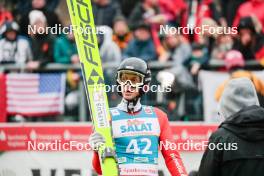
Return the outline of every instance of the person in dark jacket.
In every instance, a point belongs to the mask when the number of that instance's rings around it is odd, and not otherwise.
[[[246,61],[247,60],[256,60],[264,62],[264,37],[260,30],[261,27],[256,27],[258,26],[256,22],[254,22],[254,18],[250,17],[245,17],[240,20],[238,28],[238,34],[235,39],[234,46],[233,44],[233,49],[238,50],[242,53]]]
[[[93,8],[94,22],[96,26],[106,25],[112,28],[113,27],[114,19],[122,14],[121,9],[118,3],[114,1],[108,0],[97,0],[93,2],[92,6]]]
[[[157,57],[154,44],[152,38],[151,39],[150,27],[149,25],[142,23],[141,23],[136,26],[134,32],[133,30],[134,37],[128,44],[127,48],[125,49],[123,54],[123,58],[132,57],[137,57],[141,58],[147,62],[156,60],[157,58]]]
[[[47,20],[43,12],[37,10],[33,10],[29,15],[30,20],[30,24],[36,26],[36,31],[30,33],[32,50],[33,56],[33,60],[28,62],[27,65],[27,69],[31,70],[35,70],[41,67],[43,67],[47,64],[53,62],[53,52],[54,36],[46,31],[42,31],[42,29],[46,29],[47,24]]]
[[[264,170],[264,109],[260,107],[256,91],[252,82],[247,78],[238,78],[236,79],[230,80],[226,87],[220,100],[219,111],[220,116],[225,119],[216,132],[215,132],[210,136],[208,147],[203,156],[199,170],[198,176],[263,176]],[[214,149],[212,146],[218,144],[219,147]],[[211,150],[208,148],[211,144]]]

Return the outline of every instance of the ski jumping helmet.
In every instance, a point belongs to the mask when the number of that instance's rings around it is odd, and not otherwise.
[[[122,96],[121,92],[121,88],[120,86],[128,83],[133,87],[139,87],[139,90],[140,96],[146,92],[146,86],[148,86],[151,80],[151,72],[146,62],[143,60],[139,58],[133,57],[129,58],[128,58],[122,61],[117,70],[116,77],[116,82],[118,89],[118,93],[121,97]],[[126,80],[122,78],[123,73],[124,74],[127,73],[134,74],[139,76],[140,80],[139,82],[133,82],[133,80]]]

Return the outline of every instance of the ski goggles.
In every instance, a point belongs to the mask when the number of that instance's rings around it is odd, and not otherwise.
[[[144,77],[146,77],[142,74],[134,71],[128,70],[121,70],[117,72],[117,82],[121,85],[132,85],[130,86],[135,87],[142,86],[144,83]]]

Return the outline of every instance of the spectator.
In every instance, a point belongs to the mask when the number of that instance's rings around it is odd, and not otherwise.
[[[63,34],[60,36],[55,40],[54,49],[54,60],[56,63],[67,64],[75,64],[79,63],[79,58],[77,52],[77,48],[75,43],[75,39],[73,33],[69,32],[69,34],[65,35]],[[80,73],[76,72],[75,71],[70,69],[71,70],[67,70],[66,79],[67,83],[65,101],[65,105],[66,113],[74,116],[78,114],[79,96],[78,86],[80,79]]]
[[[240,52],[235,50],[232,50],[226,53],[224,60],[226,68],[230,75],[230,79],[221,84],[217,89],[215,93],[215,98],[218,102],[219,101],[226,86],[229,80],[231,79],[243,77],[245,77],[251,80],[253,83],[255,87],[259,97],[261,104],[264,103],[262,99],[263,99],[264,95],[264,82],[258,78],[255,74],[249,71],[244,70],[245,62],[243,56]]]
[[[144,24],[139,24],[135,29],[133,33],[134,33],[134,39],[131,40],[128,45],[124,52],[124,58],[131,57],[136,57],[144,59],[146,61],[152,61],[157,59],[155,48],[153,42],[151,38],[150,29],[150,28],[148,25]]]
[[[48,63],[53,62],[53,48],[54,36],[53,36],[45,30],[47,25],[47,21],[45,16],[42,11],[34,10],[32,11],[31,11],[29,15],[30,21],[30,25],[35,25],[37,30],[36,29],[36,33],[32,33],[30,34],[32,43],[33,59],[32,61],[28,62],[27,66],[29,70],[33,70],[37,69],[42,66],[46,65]],[[40,33],[43,29],[44,31],[45,32],[41,33]]]
[[[143,1],[137,4],[133,10],[129,18],[129,24],[132,29],[136,27],[139,23],[145,23],[150,25],[157,24],[164,24],[168,21],[168,17],[160,12],[159,5],[157,0],[143,0]]]
[[[198,34],[197,34],[193,31],[195,27],[203,25],[202,24],[202,22],[204,18],[210,18],[216,22],[216,23],[221,25],[222,26],[226,26],[226,22],[224,18],[222,17],[220,13],[217,9],[215,3],[214,4],[213,0],[190,0],[189,3],[189,5],[183,16],[182,22],[181,26],[188,26],[193,33],[193,35],[186,36],[192,41],[199,42],[200,42],[200,39]]]
[[[190,71],[193,76],[197,76],[200,69],[206,64],[207,64],[208,60],[209,60],[208,53],[206,46],[201,44],[195,43],[193,43],[192,48],[192,52],[191,56],[187,61],[186,59],[185,65],[188,67]]]
[[[175,65],[181,65],[190,57],[191,53],[191,47],[190,45],[182,35],[178,34],[172,34],[170,33],[166,35],[165,36],[162,43],[163,43],[163,47],[165,48],[166,52],[164,56],[159,57],[159,60],[164,62],[165,61],[171,60],[171,61],[175,62]]]
[[[74,63],[72,64],[79,63],[79,58],[77,53],[77,49],[73,33],[69,33],[69,34],[60,36],[55,40],[54,49],[54,61],[57,63],[69,64]]]
[[[113,26],[114,20],[116,16],[120,16],[121,14],[121,10],[119,4],[114,1],[112,3],[111,0],[95,0],[92,5],[93,9],[94,21],[96,26],[106,25],[112,28]]]
[[[215,146],[215,148],[207,148],[203,156],[199,170],[198,176],[248,176],[250,175],[259,176],[263,175],[264,165],[263,151],[264,145],[264,109],[260,107],[255,88],[252,82],[247,78],[237,78],[229,81],[225,88],[219,104],[219,112],[220,116],[224,121],[217,130],[210,137],[208,146]]]
[[[218,23],[211,18],[203,18],[200,25],[201,25],[202,28],[204,28],[204,30],[203,32],[194,34],[196,38],[196,42],[197,40],[199,44],[200,43],[206,45],[208,49],[208,54],[210,55],[212,51],[213,44],[214,44],[216,39],[220,32],[221,33],[225,33],[224,28],[223,28],[217,24]],[[212,32],[213,31],[215,32]]]
[[[254,59],[261,60],[264,58],[264,38],[262,34],[258,33],[255,27],[256,26],[253,21],[251,17],[246,17],[241,19],[238,28],[238,35],[234,43],[233,49],[238,50],[241,52],[246,60],[250,60]]]
[[[60,25],[60,23],[59,19],[57,15],[54,11],[47,10],[47,5],[46,0],[32,0],[31,3],[32,7],[31,7],[30,11],[28,11],[23,15],[22,16],[20,21],[21,33],[23,35],[28,35],[28,26],[30,23],[29,15],[31,12],[31,11],[36,10],[40,11],[44,14],[46,18],[48,28],[49,27],[54,27]]]
[[[111,28],[107,26],[101,26],[98,28],[99,34],[97,35],[98,37],[98,42],[99,46],[100,54],[103,64],[108,63],[110,63],[118,65],[121,61],[122,57],[121,52],[119,48],[114,42],[112,39],[112,34],[113,32]]]
[[[0,27],[7,21],[12,21],[13,19],[13,17],[11,13],[4,8],[3,2],[0,2]]]
[[[153,41],[157,55],[161,56],[165,53],[164,49],[161,44],[160,37],[159,39],[158,33],[160,26],[165,24],[170,20],[170,16],[167,15],[169,14],[164,14],[160,12],[160,10],[158,0],[143,0],[142,2],[138,3],[136,7],[133,10],[129,18],[129,25],[132,29],[136,27],[139,24],[144,23],[150,26],[150,30]]]
[[[264,27],[264,15],[263,11],[264,7],[264,0],[249,0],[240,5],[237,11],[235,18],[233,22],[233,26],[239,26],[239,24],[242,18],[249,16],[253,16],[257,18],[260,22]],[[264,32],[264,28],[262,28],[262,32]]]
[[[226,34],[219,34],[221,35],[217,35],[216,40],[212,48],[211,59],[210,61],[217,60],[222,60],[223,62],[225,54],[230,50],[232,49],[233,44],[233,40],[231,36],[232,35]]]
[[[187,115],[185,120],[202,120],[200,119],[202,112],[202,95],[199,89],[198,88],[198,74],[201,69],[207,64],[209,59],[207,46],[202,44],[197,43],[193,43],[192,46],[192,52],[190,57],[184,64],[188,69],[192,76],[193,80],[193,81],[196,86],[195,88],[188,90],[187,88],[185,95],[185,110]]]
[[[19,28],[18,24],[15,22],[7,22],[2,26],[1,30],[2,36],[3,37],[0,41],[0,64],[7,63],[25,64],[25,62],[32,59],[32,54],[30,46],[28,41],[20,36],[18,36]]]
[[[113,30],[114,34],[113,35],[113,41],[118,45],[122,52],[125,48],[126,48],[129,42],[132,38],[132,36],[131,32],[130,32],[125,18],[121,16],[120,16],[116,18],[115,18]]]
[[[32,8],[32,4],[31,0],[12,0],[10,4],[11,4],[11,8],[13,9],[13,15],[17,17],[15,18],[20,18],[21,16],[19,15],[23,15],[26,13],[24,12],[29,12]],[[45,9],[49,11],[55,11],[58,6],[59,6],[60,2],[60,0],[46,0],[45,3]]]

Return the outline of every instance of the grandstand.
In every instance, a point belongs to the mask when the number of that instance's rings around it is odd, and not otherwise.
[[[212,133],[216,130],[223,120],[218,115],[219,98],[217,99],[219,89],[228,79],[240,77],[249,77],[255,85],[261,106],[264,106],[264,74],[263,70],[264,62],[264,16],[258,8],[264,8],[264,1],[259,0],[259,5],[246,10],[246,4],[257,2],[241,0],[237,1],[216,0],[91,0],[96,27],[100,28],[97,37],[104,73],[105,84],[110,87],[116,84],[115,72],[121,62],[129,57],[139,57],[148,63],[152,73],[152,80],[150,84],[158,86],[163,90],[167,87],[171,87],[171,92],[157,91],[150,91],[142,97],[142,104],[158,107],[167,113],[172,129],[174,139],[179,143],[190,143],[200,145],[208,140]],[[76,44],[72,31],[66,0],[28,0],[24,1],[4,0],[0,3],[0,176],[5,176],[78,175],[96,175],[92,167],[92,150],[87,151],[84,147],[78,151],[78,145],[68,151],[64,149],[55,152],[50,145],[46,148],[40,145],[57,141],[56,146],[66,144],[74,141],[85,145],[93,129],[84,87]],[[205,148],[180,148],[179,150],[188,173],[199,168],[200,162]],[[116,107],[122,98],[113,88],[107,94],[110,107]],[[169,175],[164,160],[160,158],[159,167],[159,175]],[[165,26],[180,29],[177,33],[160,33],[160,28]],[[59,33],[53,33],[50,29],[59,27],[67,29]],[[39,144],[39,148],[29,149],[28,142]],[[211,29],[212,33],[208,29],[197,33],[195,29],[204,26]],[[38,30],[29,32],[28,26],[36,26]],[[247,73],[241,75],[235,74],[239,70]],[[185,26],[188,31],[181,31]]]

